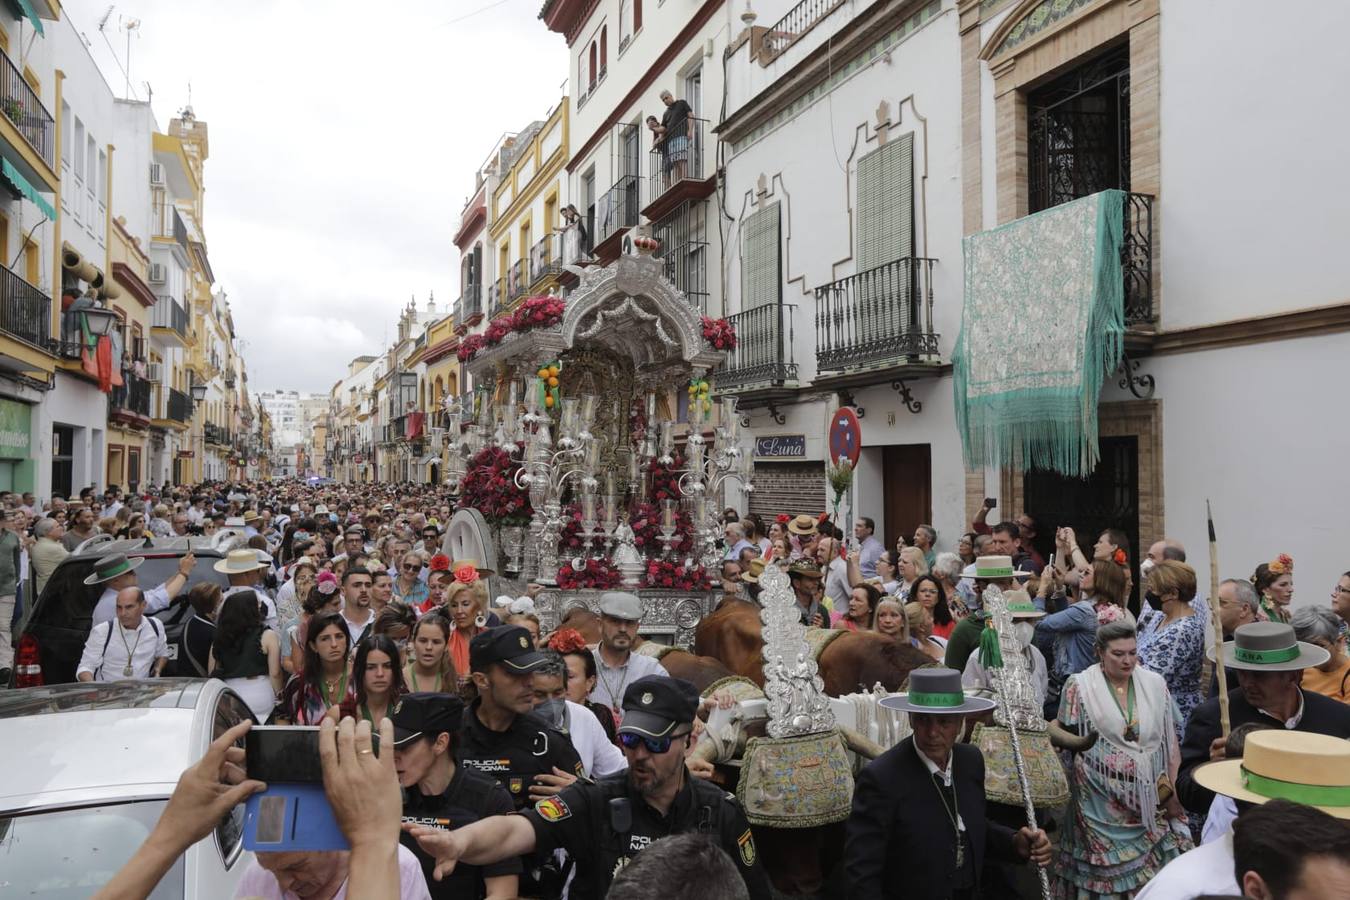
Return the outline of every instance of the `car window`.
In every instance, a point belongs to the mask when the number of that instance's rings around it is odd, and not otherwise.
[[[157,821],[165,805],[165,800],[85,807],[7,817],[0,814],[0,859],[4,860],[0,884],[0,895],[49,900],[84,900],[103,887],[137,850]],[[166,900],[184,897],[184,862],[180,856],[149,896],[150,900]]]
[[[218,848],[224,868],[229,869],[239,857],[242,846],[245,807],[242,803],[235,806],[222,820],[215,830]],[[252,718],[249,708],[240,698],[228,691],[223,691],[219,696],[214,714],[212,740],[217,739],[228,730],[241,722]],[[235,744],[242,747],[244,743],[242,739]]]

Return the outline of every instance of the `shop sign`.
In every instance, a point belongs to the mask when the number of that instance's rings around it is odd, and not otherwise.
[[[31,407],[26,404],[6,399],[0,399],[0,457],[13,458],[27,458],[30,452],[31,442]]]
[[[762,436],[756,438],[755,451],[755,458],[806,458],[806,440],[803,434],[788,435]]]

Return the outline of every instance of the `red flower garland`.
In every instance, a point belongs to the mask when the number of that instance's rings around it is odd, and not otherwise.
[[[618,587],[621,582],[620,572],[609,560],[603,559],[587,558],[579,572],[573,568],[573,560],[566,561],[559,569],[556,577],[558,586],[564,590],[583,589],[609,589]]]
[[[479,334],[464,337],[455,353],[460,362],[467,362],[481,350],[485,344],[483,335]]]
[[[457,505],[459,509],[475,508],[491,523],[502,525],[527,525],[533,514],[528,492],[516,485],[514,478],[519,466],[503,448],[487,447],[475,454],[469,462]]]
[[[638,504],[630,517],[630,525],[634,533],[635,545],[645,556],[658,556],[664,552],[664,544],[659,540],[660,532],[661,508],[651,503],[644,502]],[[692,551],[694,530],[689,516],[683,509],[677,509],[675,521],[675,535],[679,540],[671,544],[672,551],[677,554],[687,554]]]
[[[665,466],[660,464],[654,459],[650,462],[649,469],[651,480],[653,498],[658,501],[667,500],[680,500],[683,495],[679,487],[679,479],[685,460],[676,452],[672,457],[672,466]]]
[[[498,344],[508,335],[515,331],[513,316],[500,316],[490,321],[483,335],[485,343],[490,346],[494,346]]]
[[[702,335],[706,343],[719,350],[734,350],[737,345],[737,336],[734,328],[726,318],[714,319],[705,316],[701,317]]]
[[[523,333],[533,329],[551,327],[561,322],[565,309],[565,301],[558,297],[541,296],[524,299],[513,313],[499,316],[491,320],[483,334],[470,336],[462,341],[457,355],[461,362],[469,362],[484,346],[497,346],[511,333]]]
[[[699,564],[687,568],[684,563],[664,560],[650,560],[647,565],[646,578],[646,586],[684,591],[692,591],[707,590],[711,588],[711,580],[705,568]]]

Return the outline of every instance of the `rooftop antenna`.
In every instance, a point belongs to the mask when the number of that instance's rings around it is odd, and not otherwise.
[[[126,50],[125,89],[127,97],[131,97],[131,39],[133,31],[138,31],[142,20],[135,18],[126,18],[121,20],[120,27],[126,31]]]

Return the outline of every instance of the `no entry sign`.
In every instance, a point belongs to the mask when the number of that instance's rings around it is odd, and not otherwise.
[[[861,426],[853,408],[843,407],[834,413],[829,433],[830,459],[831,464],[837,464],[841,457],[848,459],[852,467],[856,468],[859,460],[861,448]]]

